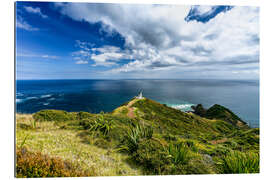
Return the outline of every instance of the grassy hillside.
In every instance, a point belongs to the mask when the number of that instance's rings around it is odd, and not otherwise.
[[[218,116],[229,109],[220,109],[216,116],[209,119],[190,113],[185,113],[154,101],[145,98],[140,100],[134,99],[124,104],[110,113],[91,114],[86,112],[68,112],[56,110],[44,110],[31,115],[27,115],[17,114],[16,133],[16,140],[17,154],[19,154],[24,151],[33,156],[38,153],[54,161],[55,157],[60,164],[69,164],[65,171],[57,174],[47,173],[33,173],[33,169],[52,169],[45,166],[40,167],[37,163],[30,163],[31,160],[26,161],[24,157],[17,155],[17,161],[24,163],[17,164],[17,172],[20,177],[57,176],[97,176],[167,174],[202,174],[225,173],[259,173],[259,129],[243,128]],[[25,169],[19,172],[18,169]],[[214,110],[211,115],[215,115]],[[77,171],[71,167],[76,167]],[[31,172],[27,174],[24,172]]]
[[[199,103],[196,107],[194,106],[191,107],[194,109],[194,113],[202,117],[205,117],[209,119],[219,119],[227,122],[233,125],[243,129],[243,128],[247,129],[248,128],[247,123],[242,120],[236,115],[231,111],[225,107],[217,104],[214,105],[208,109],[206,109],[200,104]]]

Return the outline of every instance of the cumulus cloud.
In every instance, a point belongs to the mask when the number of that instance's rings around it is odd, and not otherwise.
[[[211,69],[216,72],[227,71],[231,73],[228,69],[239,65],[243,68],[250,66],[254,67],[254,73],[258,69],[259,57],[259,8],[255,7],[239,7],[229,8],[217,14],[206,22],[194,21],[186,21],[185,19],[189,13],[195,7],[187,6],[163,5],[156,6],[154,5],[136,5],[114,4],[95,4],[73,3],[56,3],[55,5],[61,13],[77,21],[86,21],[90,23],[102,22],[103,26],[103,30],[110,33],[115,31],[121,34],[125,39],[124,51],[117,47],[111,47],[107,46],[96,48],[87,46],[88,50],[80,46],[80,51],[73,53],[76,59],[86,61],[95,61],[94,65],[103,65],[108,66],[117,65],[109,71],[114,73],[129,72],[137,72],[169,71],[182,72],[188,69],[191,71],[202,71]],[[202,14],[206,14],[216,8],[208,7],[196,7],[198,12]],[[122,59],[128,59],[126,63],[117,64]]]
[[[24,8],[27,12],[39,15],[40,16],[43,18],[48,18],[48,16],[42,13],[40,9],[41,8],[35,7],[37,8],[34,8],[30,6],[25,6]]]
[[[77,40],[75,46],[81,48],[77,51],[71,53],[73,54],[71,54],[73,58],[76,62],[76,64],[86,64],[90,61],[92,61],[94,66],[109,66],[116,65],[118,61],[122,60],[123,59],[130,59],[132,58],[127,51],[122,51],[119,47],[111,46],[105,46],[97,48],[98,47],[94,47],[94,44]]]

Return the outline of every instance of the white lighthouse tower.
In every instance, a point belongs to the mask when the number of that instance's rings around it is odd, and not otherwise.
[[[142,91],[140,91],[139,95],[135,98],[139,99],[143,99],[144,97],[142,95]]]

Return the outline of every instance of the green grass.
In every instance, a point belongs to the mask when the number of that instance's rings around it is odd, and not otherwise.
[[[81,131],[69,129],[61,129],[60,126],[56,126],[53,121],[48,121],[40,122],[38,127],[35,129],[26,130],[21,128],[20,124],[30,125],[31,115],[16,115],[16,122],[17,126],[16,131],[16,145],[24,144],[22,146],[28,149],[32,152],[39,152],[47,155],[51,157],[57,157],[77,164],[84,170],[89,170],[94,171],[96,176],[104,176],[127,175],[142,175],[142,171],[137,167],[133,167],[127,162],[128,156],[114,151],[111,146],[109,149],[100,148],[93,144],[83,142],[83,139],[79,135]],[[26,140],[25,139],[26,136],[28,136]]]
[[[222,157],[222,165],[221,169],[222,173],[231,174],[233,174],[238,173],[236,174],[243,173],[259,173],[259,154],[250,152],[244,153],[237,151],[233,151]]]
[[[189,158],[189,151],[185,144],[183,143],[179,143],[181,144],[170,144],[168,148],[168,153],[172,159],[173,163],[176,164],[186,164],[188,162]]]
[[[135,99],[122,105],[111,113],[107,113],[93,114],[85,112],[68,112],[57,110],[43,110],[32,115],[16,114],[16,146],[19,148],[25,148],[30,152],[34,154],[39,153],[49,158],[55,158],[62,162],[70,162],[71,166],[80,167],[80,173],[85,172],[90,172],[90,175],[101,176],[132,175],[152,175],[175,174],[202,174],[225,173],[251,173],[259,171],[259,129],[243,128],[230,122],[218,115],[230,112],[226,109],[220,108],[214,119],[208,119],[192,113],[185,113],[146,98],[141,100]],[[127,116],[130,109],[134,112],[132,116]]]
[[[104,118],[104,113],[100,113],[94,121],[92,125],[90,127],[90,131],[95,130],[93,131],[98,131],[102,132],[102,134],[106,136],[111,130],[113,128],[114,124],[114,123],[113,119],[109,120],[109,119]]]
[[[120,146],[118,149],[118,151],[122,152],[126,152],[130,154],[131,154],[137,151],[138,150],[139,142],[143,140],[141,139],[151,139],[153,135],[153,131],[152,127],[138,124],[129,127],[129,129],[124,137]]]
[[[74,118],[72,113],[64,112],[66,111],[56,110],[42,110],[38,112],[33,115],[33,119],[36,121],[42,122],[43,121],[65,121],[72,120]]]

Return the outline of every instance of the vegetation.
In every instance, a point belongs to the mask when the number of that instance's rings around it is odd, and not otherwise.
[[[194,113],[202,117],[205,117],[206,115],[206,111],[202,105],[203,104],[199,104],[196,106],[191,106],[191,107],[194,111]]]
[[[141,141],[144,139],[151,139],[153,134],[153,130],[152,127],[148,126],[142,126],[139,124],[138,124],[133,127],[131,126],[127,132],[127,133],[124,137],[124,139],[123,139],[119,149],[118,150],[123,152],[127,152],[127,153],[131,154],[137,151],[138,150],[140,141]]]
[[[188,161],[189,160],[188,153],[189,152],[187,147],[186,147],[184,143],[181,143],[176,145],[170,144],[168,149],[168,153],[171,157],[174,164],[186,164]]]
[[[237,151],[233,151],[222,157],[222,172],[225,173],[259,173],[259,154],[257,153],[247,152],[245,153]]]
[[[17,148],[16,153],[16,176],[25,178],[26,177],[81,177],[95,175],[88,172],[86,171],[82,171],[79,166],[77,166],[68,161],[63,161],[62,159],[58,158],[51,158],[46,155],[44,155],[39,152],[33,153],[35,152],[30,152],[25,148]]]
[[[202,117],[205,117],[209,119],[218,119],[223,120],[235,126],[242,127],[247,127],[245,122],[243,121],[236,115],[231,111],[223,106],[216,104],[209,108],[210,109],[206,109],[200,104],[196,105],[198,106],[192,106],[192,108],[194,111],[194,113]]]
[[[246,124],[245,122],[241,120],[241,119],[228,109],[220,105],[216,104],[215,104],[206,111],[206,115],[205,116],[209,119],[220,119],[228,122],[234,125],[237,125],[237,123]]]
[[[113,127],[113,122],[112,118],[111,120],[104,118],[104,113],[100,113],[94,121],[94,122],[91,126],[90,130],[98,131],[102,132],[103,135],[107,135],[109,132]]]
[[[37,121],[41,122],[44,121],[67,121],[72,119],[72,115],[67,112],[59,110],[42,110],[38,112],[33,115],[34,120]]]
[[[200,106],[195,113],[185,113],[145,98],[140,100],[134,99],[124,104],[110,113],[93,114],[85,112],[68,112],[56,110],[43,110],[31,115],[16,114],[16,132],[17,158],[21,157],[22,149],[26,149],[29,156],[29,161],[17,164],[17,177],[60,176],[102,176],[125,175],[190,174],[235,173],[259,173],[259,128],[253,129],[241,124],[242,120],[225,107],[219,105],[215,105],[207,110]],[[64,164],[70,164],[62,171],[52,171],[56,174],[46,171],[47,166],[41,161],[48,158],[52,164],[56,163],[55,168],[60,168]],[[36,168],[39,173],[33,172],[32,168]],[[37,153],[41,158],[35,160]]]

